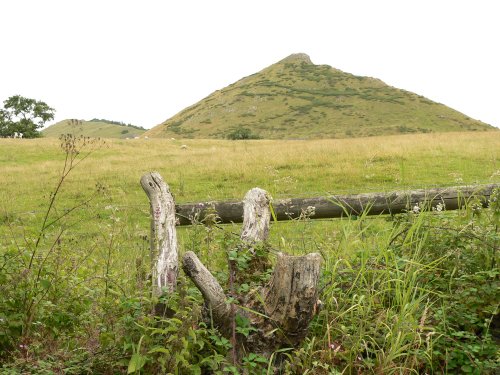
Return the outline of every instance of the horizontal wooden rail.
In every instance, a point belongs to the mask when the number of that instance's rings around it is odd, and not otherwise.
[[[277,220],[289,220],[299,218],[303,213],[312,214],[310,219],[337,218],[349,215],[359,215],[365,211],[368,215],[397,214],[410,210],[416,205],[420,205],[422,210],[434,207],[443,203],[446,210],[455,210],[463,206],[472,197],[477,196],[485,207],[489,198],[495,188],[500,188],[500,184],[494,184],[426,189],[383,193],[375,193],[352,195],[338,195],[310,198],[297,198],[274,200],[272,205]],[[219,223],[241,223],[243,219],[243,201],[228,202],[222,201],[200,203],[184,204],[176,205],[176,213],[179,220],[179,225],[187,225],[204,220],[207,216],[215,214]]]

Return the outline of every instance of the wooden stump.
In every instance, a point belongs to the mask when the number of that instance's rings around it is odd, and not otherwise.
[[[237,334],[236,339],[237,359],[241,359],[242,355],[249,352],[258,353],[268,357],[279,348],[285,347],[298,346],[306,336],[309,324],[314,315],[317,303],[318,291],[317,287],[320,273],[321,256],[316,253],[300,256],[292,256],[278,253],[275,267],[269,283],[263,286],[257,286],[252,294],[244,295],[232,295],[234,300],[239,301],[239,305],[232,305],[227,302],[227,297],[222,288],[193,252],[187,252],[183,259],[183,269],[201,292],[207,305],[211,310],[214,323],[223,335],[235,341],[235,321],[239,315],[249,321],[254,329],[250,330],[247,335]],[[244,223],[241,235],[242,244],[238,247],[238,251],[251,251],[268,239],[270,214],[269,207],[269,195],[263,190],[255,188],[249,191],[245,197]],[[240,282],[245,280],[244,272],[236,278]],[[230,275],[238,270],[233,269],[230,261]]]
[[[318,293],[317,286],[320,274],[321,256],[317,253],[313,253],[303,256],[291,256],[279,253],[272,277],[268,286],[263,288],[261,293],[264,301],[264,307],[265,315],[271,318],[273,322],[278,323],[283,332],[286,337],[286,341],[295,346],[301,342],[306,336],[309,323],[313,317],[318,299]]]
[[[246,351],[260,353],[268,357],[276,350],[285,347],[298,347],[307,335],[309,324],[315,314],[318,300],[318,291],[317,287],[320,274],[321,257],[317,252],[302,256],[292,256],[278,253],[277,260],[270,282],[258,290],[259,296],[251,296],[245,304],[244,314],[258,330],[246,338],[244,345]]]

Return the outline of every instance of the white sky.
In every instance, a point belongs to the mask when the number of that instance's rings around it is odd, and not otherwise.
[[[217,90],[258,71],[294,53],[307,53],[315,64],[327,64],[350,73],[378,78],[393,86],[414,92],[451,107],[475,119],[500,127],[500,2],[496,0],[343,0],[287,0],[227,0],[141,0],[0,0],[0,102],[16,94],[44,101],[57,110],[56,121],[68,118],[90,119],[95,117],[135,124],[150,128]]]

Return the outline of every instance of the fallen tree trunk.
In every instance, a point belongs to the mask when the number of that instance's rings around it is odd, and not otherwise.
[[[311,219],[336,218],[351,215],[359,215],[366,211],[367,215],[396,214],[410,210],[415,205],[420,203],[425,207],[435,207],[439,204],[444,204],[446,210],[454,210],[464,206],[467,200],[474,196],[481,198],[485,206],[494,188],[500,188],[500,184],[488,184],[490,185],[468,186],[415,190],[385,193],[375,193],[351,195],[338,195],[310,198],[297,198],[276,200],[272,202],[276,219],[280,221],[299,218],[302,213],[308,210],[315,212]],[[241,223],[244,216],[244,202],[240,201],[232,202],[210,202],[176,205],[176,212],[180,225],[190,225],[195,216],[201,222],[207,213],[214,215],[214,210],[220,223]]]

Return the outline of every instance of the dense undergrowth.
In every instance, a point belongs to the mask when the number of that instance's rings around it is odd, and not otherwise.
[[[492,374],[499,370],[498,344],[500,339],[499,303],[500,191],[496,190],[484,208],[479,197],[470,200],[462,210],[448,212],[444,206],[431,210],[417,206],[402,215],[372,218],[365,215],[318,223],[305,214],[301,219],[284,224],[274,224],[271,248],[292,253],[319,251],[323,257],[320,298],[322,303],[303,345],[298,348],[283,348],[268,358],[249,352],[237,366],[230,359],[231,342],[220,335],[203,316],[202,297],[181,271],[177,292],[163,298],[169,316],[159,316],[153,312],[156,302],[151,296],[147,238],[134,238],[134,230],[112,214],[101,215],[109,206],[106,189],[98,185],[94,196],[82,196],[72,209],[60,210],[57,203],[72,170],[91,153],[95,144],[85,139],[66,138],[62,145],[67,157],[61,176],[48,200],[45,213],[27,220],[6,215],[1,217],[0,270],[0,374],[102,374],[137,373],[207,374],[211,373],[286,374],[373,374],[450,373]],[[183,250],[194,250],[225,286],[228,282],[227,260],[236,243],[233,226],[214,226],[212,222],[197,223],[181,233]],[[98,230],[87,236],[79,232],[83,218],[96,222]],[[246,335],[253,329],[244,319],[237,322],[238,334]],[[244,272],[249,258],[236,259],[240,271]],[[251,290],[252,284],[236,285],[241,292]],[[130,245],[138,252],[125,251]]]

